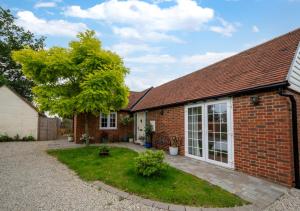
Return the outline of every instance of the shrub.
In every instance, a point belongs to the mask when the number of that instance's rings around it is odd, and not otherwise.
[[[11,137],[6,134],[0,134],[0,142],[5,142],[20,141],[36,141],[34,137],[32,135],[26,136],[21,139],[19,135],[18,134],[13,137]]]
[[[13,139],[15,140],[13,141],[20,141],[21,140],[19,134],[15,135]]]
[[[13,141],[13,138],[10,137],[6,134],[0,134],[0,142],[8,142]]]
[[[107,146],[103,145],[104,146],[100,146],[99,149],[99,155],[108,155],[109,153],[109,148]]]
[[[164,158],[164,152],[160,150],[161,151],[155,151],[147,150],[146,152],[140,153],[138,157],[135,158],[135,165],[137,173],[143,176],[147,177],[155,175],[159,175],[167,166],[168,165],[163,162]]]
[[[26,136],[22,138],[22,141],[36,141],[35,138],[31,135],[27,136]]]

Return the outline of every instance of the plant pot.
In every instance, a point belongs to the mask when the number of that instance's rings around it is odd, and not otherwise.
[[[129,138],[129,142],[132,143],[133,143],[133,138]]]
[[[169,149],[169,154],[173,156],[178,155],[178,147],[174,147],[170,146]]]
[[[151,148],[152,147],[152,143],[145,143],[145,148]]]
[[[99,156],[108,156],[109,155],[109,151],[103,151],[105,152],[101,152],[100,151]]]
[[[73,141],[73,137],[69,136],[67,138],[68,142],[72,142]]]

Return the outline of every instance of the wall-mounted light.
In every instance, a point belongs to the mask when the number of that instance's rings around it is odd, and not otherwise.
[[[164,110],[162,108],[160,111],[161,116],[162,115],[164,115]]]
[[[252,105],[257,106],[259,105],[260,101],[260,100],[259,96],[255,95],[253,96],[251,96],[250,99]]]

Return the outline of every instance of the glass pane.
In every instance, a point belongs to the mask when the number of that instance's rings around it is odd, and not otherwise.
[[[215,136],[215,142],[220,142],[220,133],[216,133],[214,134]]]
[[[227,142],[227,133],[221,133],[221,141],[223,142]]]
[[[227,112],[227,108],[226,103],[222,103],[221,105],[220,103],[220,113],[226,113]]]
[[[221,151],[221,143],[219,142],[215,142],[215,150],[217,151]]]
[[[227,153],[223,153],[221,154],[222,156],[222,162],[224,163],[228,163],[228,157]]]
[[[214,121],[215,123],[219,123],[221,119],[221,115],[219,114],[214,114]]]
[[[221,121],[222,123],[226,123],[227,121],[227,113],[223,113],[222,115],[221,113]]]
[[[220,162],[224,162],[226,163],[228,159],[227,156],[228,148],[227,143],[228,139],[227,132],[227,103],[223,103],[219,104],[209,105],[207,106],[208,114],[208,123],[207,121],[208,127],[208,158],[212,160],[215,160]]]
[[[209,105],[208,108],[208,115],[213,113],[213,105]]]
[[[214,142],[209,142],[209,150],[214,150]]]
[[[221,153],[217,151],[215,154],[215,160],[217,161],[221,161]]]
[[[214,141],[214,134],[212,133],[208,133],[208,141]]]
[[[227,153],[228,151],[228,147],[226,142],[221,142],[221,151]]]
[[[214,131],[214,127],[212,123],[211,125],[209,122],[208,126],[208,130],[209,132],[213,132]]]
[[[227,124],[221,124],[221,132],[227,132]]]
[[[209,159],[214,160],[214,151],[209,151],[209,156],[208,154],[209,158]]]
[[[192,155],[198,156],[202,156],[202,107],[194,107],[188,109],[188,153]]]
[[[213,115],[212,114],[208,114],[208,123],[213,123]]]

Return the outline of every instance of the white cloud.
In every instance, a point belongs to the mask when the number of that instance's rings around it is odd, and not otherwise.
[[[64,36],[71,36],[71,37],[75,36],[78,32],[83,31],[84,31],[89,28],[83,23],[73,23],[63,20],[49,20],[41,19],[37,17],[30,11],[21,11],[17,13],[17,18],[16,23],[20,26],[21,26],[30,31],[36,34],[43,35]]]
[[[34,7],[37,8],[47,8],[56,7],[57,6],[56,2],[39,2],[35,4]]]
[[[176,62],[176,58],[167,54],[158,55],[154,55],[150,54],[148,55],[147,55],[136,57],[129,57],[124,59],[125,62],[134,63],[151,64],[169,64],[174,63]]]
[[[75,5],[66,8],[64,14],[67,16],[93,19],[105,22],[113,26],[119,25],[113,28],[113,32],[119,36],[126,39],[137,39],[139,40],[143,39],[149,41],[158,41],[167,40],[175,42],[183,42],[174,36],[168,34],[168,32],[177,31],[197,31],[203,29],[205,24],[214,19],[214,10],[210,8],[206,8],[199,6],[195,0],[177,0],[168,7],[161,8],[158,4],[167,1],[165,0],[161,1],[149,2],[134,0],[121,1],[117,0],[108,0],[89,8],[84,9],[79,6]]]
[[[160,51],[160,47],[153,47],[146,44],[139,44],[121,43],[117,43],[119,44],[112,45],[109,49],[115,52],[124,57],[134,53],[141,52],[149,52],[153,53],[154,52],[158,52]]]
[[[252,32],[256,33],[260,31],[258,27],[255,25],[253,25],[252,28]]]
[[[186,66],[195,67],[193,68],[199,69],[201,68],[209,65],[222,60],[235,54],[237,53],[235,52],[208,52],[204,54],[199,54],[188,56],[183,56],[181,60],[182,64]]]
[[[160,8],[158,5],[136,0],[128,1],[109,0],[87,9],[83,9],[79,6],[69,6],[65,12],[67,16],[96,19],[106,21],[112,23],[119,23],[137,26],[144,28],[161,31],[182,30],[196,30],[200,28],[202,24],[206,23],[212,19],[214,15],[214,10],[210,8],[204,8],[198,5],[196,1],[190,0],[177,0],[176,5],[166,8]]]
[[[220,20],[221,26],[211,26],[210,29],[211,31],[222,34],[222,35],[230,37],[236,30],[236,25],[239,25],[237,24],[233,24],[228,22],[221,18],[218,18],[219,22]]]
[[[141,31],[134,29],[136,28],[126,27],[114,27],[113,29],[113,33],[121,37],[122,38],[132,40],[130,39],[145,41],[151,41],[155,42],[162,41],[170,41],[179,43],[183,43],[183,41],[174,36],[166,34],[166,33],[151,31],[147,31],[146,29]]]

